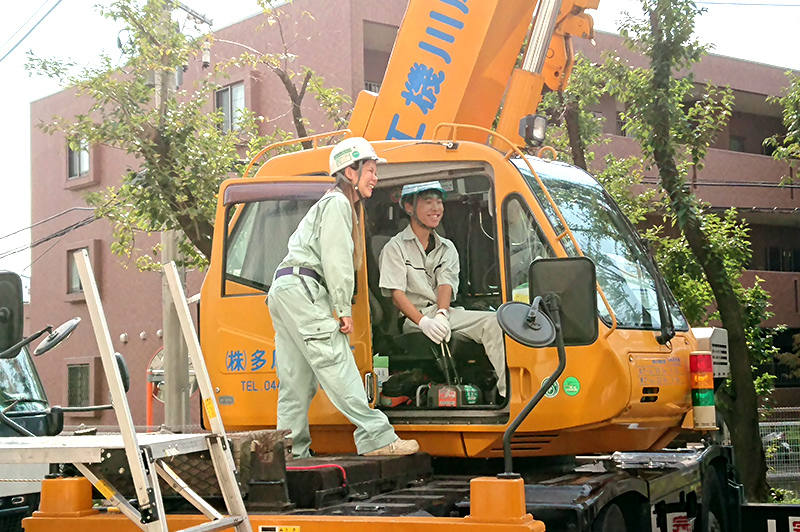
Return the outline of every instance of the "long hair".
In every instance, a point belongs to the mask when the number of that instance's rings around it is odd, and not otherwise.
[[[344,169],[343,171],[335,173],[336,183],[331,190],[337,189],[341,191],[350,202],[352,215],[352,229],[351,236],[354,244],[353,263],[354,269],[357,270],[361,267],[364,255],[364,248],[361,236],[360,223],[362,204],[355,188],[344,174]],[[361,161],[358,161],[349,167],[358,171]]]

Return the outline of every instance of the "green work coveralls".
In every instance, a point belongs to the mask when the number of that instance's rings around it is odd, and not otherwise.
[[[308,457],[311,440],[309,429],[308,409],[320,383],[333,404],[356,426],[354,437],[358,453],[362,454],[376,450],[395,441],[397,437],[385,414],[369,407],[360,374],[351,351],[347,335],[340,332],[337,317],[351,316],[351,302],[354,286],[352,226],[352,208],[347,198],[338,189],[328,193],[309,210],[289,240],[288,253],[278,269],[293,267],[294,273],[274,279],[268,295],[267,302],[275,331],[277,375],[280,381],[278,398],[277,429],[291,429],[294,457]],[[298,272],[299,267],[310,268],[322,276],[322,283]]]

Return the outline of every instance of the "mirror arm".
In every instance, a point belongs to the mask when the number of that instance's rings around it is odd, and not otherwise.
[[[35,435],[13,420],[8,417],[4,411],[0,410],[0,423],[4,424],[22,436],[31,437],[35,437]]]
[[[105,405],[101,405],[78,407],[60,407],[65,413],[86,412],[91,412],[98,411],[109,410],[113,409],[113,405],[109,404]]]
[[[499,474],[498,478],[514,479],[521,478],[519,474],[513,472],[513,461],[511,449],[511,441],[517,429],[541,400],[552,385],[562,374],[566,366],[566,354],[560,316],[561,303],[560,298],[557,294],[551,293],[545,296],[547,309],[546,313],[553,323],[556,331],[556,344],[558,355],[558,367],[542,385],[534,396],[513,421],[505,432],[503,437],[504,473]]]
[[[45,328],[22,340],[13,346],[0,353],[0,359],[7,359],[16,357],[20,349],[25,346],[28,345],[46,333],[51,333],[53,329],[52,325],[45,326]]]

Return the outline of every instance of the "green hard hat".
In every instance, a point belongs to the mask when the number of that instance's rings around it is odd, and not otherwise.
[[[445,197],[445,191],[438,180],[434,181],[404,185],[400,198],[400,204],[403,205],[406,198],[426,191],[433,190],[437,191],[441,194],[443,201]]]

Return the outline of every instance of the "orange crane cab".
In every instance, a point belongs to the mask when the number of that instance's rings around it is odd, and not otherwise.
[[[529,418],[519,428],[511,444],[515,456],[561,455],[661,448],[675,437],[691,408],[689,355],[698,345],[670,292],[657,290],[658,273],[630,224],[595,179],[577,167],[536,157],[525,157],[510,145],[505,153],[485,144],[458,139],[458,128],[441,128],[442,140],[374,142],[376,150],[390,162],[379,169],[380,180],[372,198],[365,203],[364,243],[369,258],[358,272],[353,314],[356,328],[351,337],[353,352],[375,406],[384,410],[402,437],[417,438],[423,450],[435,456],[468,457],[502,457],[502,433],[557,366],[555,348],[532,349],[505,337],[509,392],[505,399],[497,395],[492,370],[481,345],[455,340],[450,346],[466,383],[480,389],[480,401],[456,407],[434,407],[413,393],[402,406],[382,406],[373,365],[376,356],[387,356],[390,374],[417,369],[431,382],[443,382],[430,346],[399,334],[395,306],[379,292],[377,258],[383,245],[409,222],[397,201],[403,184],[438,180],[448,192],[441,232],[457,246],[461,264],[458,303],[468,309],[492,310],[509,300],[528,300],[528,265],[537,258],[575,256],[582,251],[597,267],[599,338],[590,345],[568,347],[567,369]],[[285,255],[288,238],[305,212],[333,183],[325,174],[330,148],[321,147],[270,159],[253,179],[226,181],[221,188],[213,255],[201,296],[200,337],[227,427],[237,431],[275,426],[278,381],[275,372],[274,336],[264,298],[276,267]],[[320,392],[313,404],[310,415],[315,451],[325,453],[354,452],[350,424]],[[677,333],[669,342],[658,342],[663,327],[658,302],[663,297]]]

